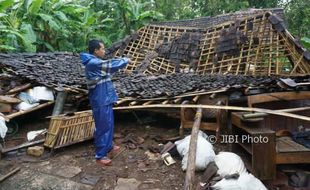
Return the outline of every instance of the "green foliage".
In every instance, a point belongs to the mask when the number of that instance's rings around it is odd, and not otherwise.
[[[310,36],[310,1],[300,0],[292,0],[290,1],[289,1],[283,5],[285,8],[285,15],[288,22],[289,27],[290,31],[291,32],[296,36],[300,37],[305,36]]]
[[[107,46],[129,34],[143,26],[154,21],[165,20],[169,20],[190,19],[203,16],[214,16],[220,14],[232,12],[251,7],[256,8],[267,8],[279,6],[285,8],[289,29],[295,36],[304,37],[300,39],[304,45],[309,49],[310,23],[310,9],[309,1],[301,0],[192,0],[86,0],[0,0],[0,52],[17,52],[64,51],[75,51],[79,52],[85,50],[87,41],[92,38],[97,38],[103,40]]]
[[[300,39],[302,40],[301,41],[305,48],[308,48],[306,49],[310,50],[310,38],[304,37]]]

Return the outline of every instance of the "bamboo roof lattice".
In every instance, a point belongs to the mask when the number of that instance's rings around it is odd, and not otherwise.
[[[187,33],[193,34],[200,33],[202,37],[197,45],[199,54],[195,64],[195,71],[200,74],[223,74],[246,75],[280,75],[289,76],[308,75],[310,72],[310,53],[303,48],[286,29],[282,19],[269,12],[243,18],[236,21],[232,21],[206,28],[155,25],[149,25],[141,28],[138,32],[138,37],[128,43],[122,52],[116,51],[116,56],[127,55],[131,57],[132,63],[127,66],[126,71],[133,72],[144,61],[148,53],[158,51],[158,46],[166,44],[170,45],[183,35]],[[179,67],[180,71],[190,70],[190,66],[189,61],[180,60],[179,65],[171,61],[171,59],[159,55],[150,61],[143,72],[149,74],[167,74],[176,72],[176,65]],[[180,55],[188,42],[180,42],[181,49],[177,50]],[[172,54],[171,48],[169,53]]]

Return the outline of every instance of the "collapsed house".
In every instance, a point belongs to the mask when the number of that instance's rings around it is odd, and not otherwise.
[[[115,109],[122,109],[164,108],[173,105],[182,110],[176,112],[181,119],[181,129],[191,127],[194,112],[186,110],[185,104],[198,105],[208,105],[202,114],[207,118],[213,118],[212,122],[202,122],[201,128],[219,132],[227,127],[227,112],[218,108],[230,105],[241,105],[245,103],[251,108],[255,104],[268,103],[274,101],[309,100],[310,53],[287,31],[282,9],[272,9],[270,10],[250,10],[214,17],[209,17],[192,20],[170,22],[154,23],[143,27],[135,33],[112,45],[107,51],[106,58],[126,56],[131,57],[132,63],[125,68],[124,72],[116,74],[113,78],[120,100],[115,104]],[[1,80],[19,81],[18,85],[8,82],[1,87],[1,95],[8,95],[20,92],[11,88],[34,84],[39,84],[56,90],[63,89],[74,95],[75,101],[87,96],[87,91],[83,68],[76,53],[20,53],[18,54],[0,54],[0,68],[10,75],[3,75]],[[247,120],[245,114],[252,113],[232,112],[232,134],[238,134],[242,133],[254,136],[258,134],[267,135],[272,141],[259,147],[252,144],[240,144],[252,159],[253,173],[262,179],[274,178],[276,164],[291,163],[310,163],[304,158],[310,155],[309,149],[297,145],[294,141],[281,139],[277,145],[275,133],[280,127],[275,125],[280,116],[275,117],[251,114]],[[287,104],[273,108],[266,106],[270,109],[281,109],[276,114],[302,119],[297,122],[290,118],[291,127],[289,122],[283,123],[282,128],[291,129],[297,126],[309,127],[309,114],[305,102],[299,102],[297,111],[305,111],[307,116],[286,113],[291,111]],[[50,134],[45,145],[49,147],[60,147],[80,141],[79,137],[66,138],[61,134],[71,134],[68,128],[60,130],[61,125],[75,126],[70,123],[57,125]],[[93,128],[90,110],[82,113],[80,117],[87,118],[87,128]],[[8,110],[5,114],[8,118],[12,119],[17,115]],[[86,121],[73,116],[77,126]],[[263,129],[251,129],[248,125],[257,125]],[[84,140],[92,137],[91,129],[87,137],[83,136]],[[263,150],[268,150],[270,154],[262,154]],[[294,147],[288,150],[287,142]],[[161,109],[161,113],[169,111]],[[262,169],[261,165],[267,166]],[[267,126],[268,122],[273,124]]]

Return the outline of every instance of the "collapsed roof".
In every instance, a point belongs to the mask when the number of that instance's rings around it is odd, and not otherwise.
[[[135,87],[131,79],[144,75],[170,74],[181,72],[195,72],[195,74],[187,75],[200,80],[207,74],[229,75],[221,78],[222,82],[233,77],[230,75],[244,76],[242,80],[248,80],[247,76],[259,76],[268,80],[268,76],[309,76],[310,70],[310,53],[303,48],[290,34],[287,30],[283,20],[283,11],[275,9],[276,14],[257,10],[253,16],[253,11],[237,13],[214,17],[208,17],[208,22],[210,26],[197,24],[203,19],[191,20],[192,26],[186,20],[186,26],[182,26],[183,21],[179,21],[174,25],[165,22],[153,24],[143,27],[138,31],[111,46],[107,51],[107,57],[120,56],[130,56],[133,62],[125,68],[125,73],[134,73],[129,78],[130,86]],[[47,86],[54,87],[60,86],[82,91],[86,89],[83,67],[77,54],[71,53],[39,53],[35,54],[21,53],[19,54],[0,54],[0,65],[10,69],[10,71],[25,78],[36,81]],[[126,84],[116,85],[126,89],[118,89],[119,94],[126,96],[138,96],[143,97],[147,90],[140,86],[136,88],[135,92],[127,94],[122,92],[128,91]],[[168,77],[171,82],[163,82],[170,88],[175,81],[179,81],[178,77],[187,76],[182,74],[175,74]],[[188,83],[187,91],[193,91],[201,88],[196,88],[199,81]],[[145,97],[156,97],[164,95],[158,92]],[[162,80],[161,76],[151,80]],[[152,88],[165,88],[159,85]],[[211,82],[219,77],[213,76]],[[243,85],[238,82],[233,85]],[[182,89],[179,93],[184,93]]]
[[[121,43],[119,42],[108,51],[110,57],[127,55],[132,57],[133,63],[127,66],[127,71],[132,72],[139,68],[140,72],[151,74],[163,73],[166,74],[192,69],[199,74],[216,74],[271,75],[287,75],[291,76],[308,75],[310,71],[310,53],[287,31],[286,26],[282,18],[270,12],[264,12],[259,14],[243,17],[206,28],[197,27],[161,25],[158,24],[145,26],[136,33],[128,37]],[[154,52],[159,55],[148,61],[150,54],[154,54]],[[144,64],[144,71],[140,71],[141,64]]]

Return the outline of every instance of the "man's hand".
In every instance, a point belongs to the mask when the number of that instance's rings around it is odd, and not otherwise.
[[[132,62],[130,58],[128,58],[128,64],[131,64]]]

